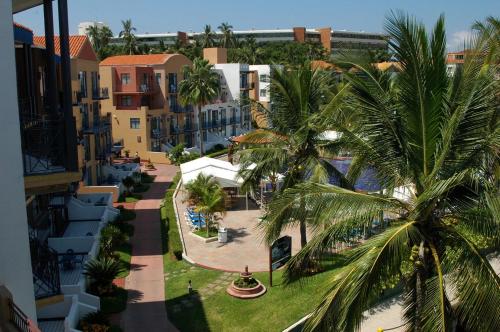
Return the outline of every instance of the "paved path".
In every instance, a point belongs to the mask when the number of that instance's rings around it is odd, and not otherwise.
[[[128,291],[128,301],[126,310],[121,314],[121,325],[126,332],[145,331],[178,331],[168,320],[165,305],[165,290],[160,225],[159,206],[165,191],[177,171],[177,167],[166,165],[156,165],[157,171],[148,171],[149,174],[156,175],[155,181],[147,192],[143,195],[143,199],[136,203],[135,208],[137,216],[133,223],[135,227],[134,235],[131,240],[132,246],[131,271],[125,282],[125,287]]]

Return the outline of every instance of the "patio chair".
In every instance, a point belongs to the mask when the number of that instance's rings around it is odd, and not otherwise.
[[[64,255],[62,257],[61,262],[63,270],[74,270],[76,266],[77,261],[76,259],[76,255],[75,257],[74,252],[72,249],[68,249]]]

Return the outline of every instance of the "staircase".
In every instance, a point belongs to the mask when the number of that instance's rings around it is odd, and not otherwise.
[[[61,294],[59,270],[59,264],[57,252],[56,252],[46,244],[41,243],[36,239],[31,238],[30,243],[31,258],[35,298],[38,300],[44,298],[55,296]]]

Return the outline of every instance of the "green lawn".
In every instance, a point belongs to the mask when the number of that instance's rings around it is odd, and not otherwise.
[[[131,193],[133,194],[130,194],[125,197],[124,195],[120,195],[118,201],[119,203],[124,202],[129,203],[133,203],[139,201],[141,198],[142,200],[142,195],[135,193]]]
[[[193,233],[197,235],[205,238],[216,237],[218,236],[218,230],[213,228],[209,229],[209,233],[207,237],[207,232],[205,228],[202,228],[198,230],[193,232]]]
[[[269,287],[268,273],[255,273],[254,277],[260,280],[268,289],[266,294],[259,298],[251,300],[242,300],[231,297],[225,292],[225,287],[214,294],[207,296],[202,302],[198,297],[193,301],[194,305],[188,309],[180,305],[182,301],[189,297],[187,293],[188,280],[192,280],[194,292],[203,293],[205,286],[221,276],[222,272],[202,269],[198,267],[192,271],[189,264],[182,262],[172,262],[166,265],[171,274],[166,283],[167,308],[169,319],[182,331],[281,331],[312,311],[319,302],[324,291],[324,287],[334,275],[334,271],[323,272],[313,277],[306,278],[306,282],[297,283],[287,286],[281,284],[281,271],[273,272],[273,287]],[[180,269],[190,269],[184,273],[171,273]],[[174,306],[179,306],[182,310],[174,311]]]
[[[130,265],[131,259],[131,255],[132,247],[130,243],[126,243],[119,248],[115,251],[118,255],[119,256],[119,260],[122,264],[124,269],[118,276],[117,278],[124,278],[129,275],[130,271],[131,263]]]

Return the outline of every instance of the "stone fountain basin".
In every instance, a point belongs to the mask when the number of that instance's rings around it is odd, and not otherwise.
[[[259,297],[266,293],[267,289],[266,288],[259,280],[255,279],[258,283],[257,286],[250,288],[243,288],[237,287],[234,283],[234,281],[228,286],[227,291],[228,294],[234,297],[242,299],[251,299]]]

